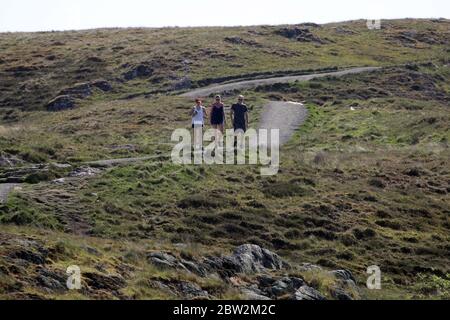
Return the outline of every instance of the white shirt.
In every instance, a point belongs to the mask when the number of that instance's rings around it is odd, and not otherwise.
[[[195,112],[192,118],[192,124],[197,125],[203,125],[204,123],[204,110],[205,110],[203,106],[197,107],[198,106],[194,106],[194,111],[198,111],[197,112],[196,114]]]

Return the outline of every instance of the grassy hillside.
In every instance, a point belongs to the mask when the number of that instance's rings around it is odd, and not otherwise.
[[[385,20],[382,30],[367,30],[363,21],[305,27],[310,31],[297,31],[298,26],[268,26],[237,28],[94,30],[77,32],[0,35],[0,120],[0,157],[16,163],[16,167],[1,165],[0,172],[2,181],[18,176],[25,181],[0,209],[0,296],[23,298],[187,298],[179,283],[192,283],[216,298],[243,298],[236,285],[217,278],[206,278],[179,270],[157,268],[147,260],[149,252],[164,251],[197,262],[207,256],[219,256],[244,243],[254,243],[278,253],[291,264],[313,263],[326,270],[348,268],[360,283],[357,298],[450,298],[450,230],[449,104],[450,88],[448,20]],[[386,67],[376,72],[303,82],[262,86],[244,92],[251,110],[251,126],[256,126],[264,103],[270,100],[305,101],[310,117],[286,146],[281,149],[281,172],[273,177],[261,177],[257,166],[176,166],[167,159],[171,132],[174,128],[188,127],[191,102],[174,94],[209,83],[326,69],[366,65]],[[94,175],[66,175],[84,161],[161,154],[160,159],[108,168],[90,168]],[[68,291],[48,279],[64,279],[66,266],[78,264],[85,273],[85,289],[77,292]],[[323,271],[302,271],[297,275],[331,299],[336,280]],[[383,291],[364,290],[368,265],[379,265],[383,273]],[[52,98],[70,92],[75,108],[51,113],[45,107]],[[106,90],[90,85],[67,91],[78,83],[89,83],[102,78],[113,88]],[[22,169],[38,163],[71,163],[72,169],[54,164],[38,171]],[[236,92],[224,93],[227,104],[234,100]],[[242,277],[240,281],[252,283],[253,277]]]

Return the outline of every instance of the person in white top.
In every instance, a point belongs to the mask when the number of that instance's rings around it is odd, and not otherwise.
[[[206,108],[202,105],[202,101],[200,99],[196,99],[195,101],[196,105],[192,108],[191,114],[192,120],[192,125],[194,140],[194,145],[196,146],[200,146],[201,144],[202,136],[203,134],[202,130],[204,126],[206,116],[207,116]]]

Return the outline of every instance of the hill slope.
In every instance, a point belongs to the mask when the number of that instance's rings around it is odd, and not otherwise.
[[[0,180],[21,185],[0,208],[0,296],[21,298],[244,298],[248,297],[297,298],[319,294],[329,298],[449,298],[450,169],[448,164],[450,72],[448,66],[449,20],[385,20],[382,30],[367,30],[364,21],[319,25],[224,28],[94,30],[77,32],[0,35],[0,91]],[[353,66],[383,66],[374,72],[316,79],[308,82],[270,83],[240,91],[248,100],[252,128],[258,125],[264,105],[271,100],[304,101],[310,114],[306,122],[281,150],[281,171],[275,177],[260,177],[258,166],[177,166],[166,157],[173,145],[169,138],[174,129],[188,127],[191,100],[178,94],[210,84],[339,69]],[[249,273],[233,264],[224,267],[223,260],[240,261],[242,252],[259,248],[241,246],[249,242],[276,253],[281,257],[266,253],[264,262],[251,261],[256,269]],[[83,276],[83,291],[68,291],[64,285],[68,265],[80,265]],[[381,266],[383,291],[371,291],[364,288],[368,265]],[[112,158],[148,156],[158,156],[146,161],[104,167],[83,162]],[[223,92],[227,104],[233,102],[238,91]],[[261,269],[259,263],[273,267],[271,271]],[[249,293],[252,283],[259,289]],[[280,285],[290,289],[277,291]]]

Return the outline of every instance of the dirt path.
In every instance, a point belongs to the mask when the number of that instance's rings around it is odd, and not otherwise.
[[[111,166],[123,164],[140,162],[150,160],[162,159],[167,157],[168,156],[160,155],[155,155],[157,156],[136,157],[132,158],[110,159],[100,160],[96,161],[84,162],[83,165],[94,166]]]
[[[280,144],[286,143],[291,137],[295,131],[305,120],[307,116],[307,110],[302,104],[293,102],[271,102],[264,107],[259,128],[260,129],[280,129]],[[264,79],[252,80],[216,85],[191,91],[183,94],[180,96],[191,98],[206,96],[232,90],[242,90],[262,85],[278,83],[286,83],[296,81],[308,81],[312,79],[329,76],[340,76],[372,71],[380,69],[379,67],[358,67],[334,72],[320,73],[306,75],[278,77]],[[83,163],[83,165],[94,166],[111,166],[129,163],[133,163],[156,159],[161,159],[167,157],[163,155],[117,159],[109,159],[94,161]],[[0,185],[0,204],[6,202],[9,193],[15,189],[19,184],[6,183]]]
[[[307,75],[293,76],[278,77],[263,79],[251,80],[231,83],[215,85],[190,91],[183,94],[181,96],[190,98],[205,97],[213,94],[217,94],[233,90],[240,90],[247,89],[262,85],[281,83],[286,83],[296,81],[307,81],[318,78],[329,76],[342,76],[344,75],[372,71],[380,69],[379,67],[359,67],[348,69],[332,72],[311,74]]]
[[[280,129],[279,138],[280,138],[279,143],[282,145],[290,140],[295,131],[306,119],[308,114],[306,108],[303,104],[294,102],[270,102],[264,107],[259,125],[259,129]],[[269,132],[267,136],[271,136]]]

